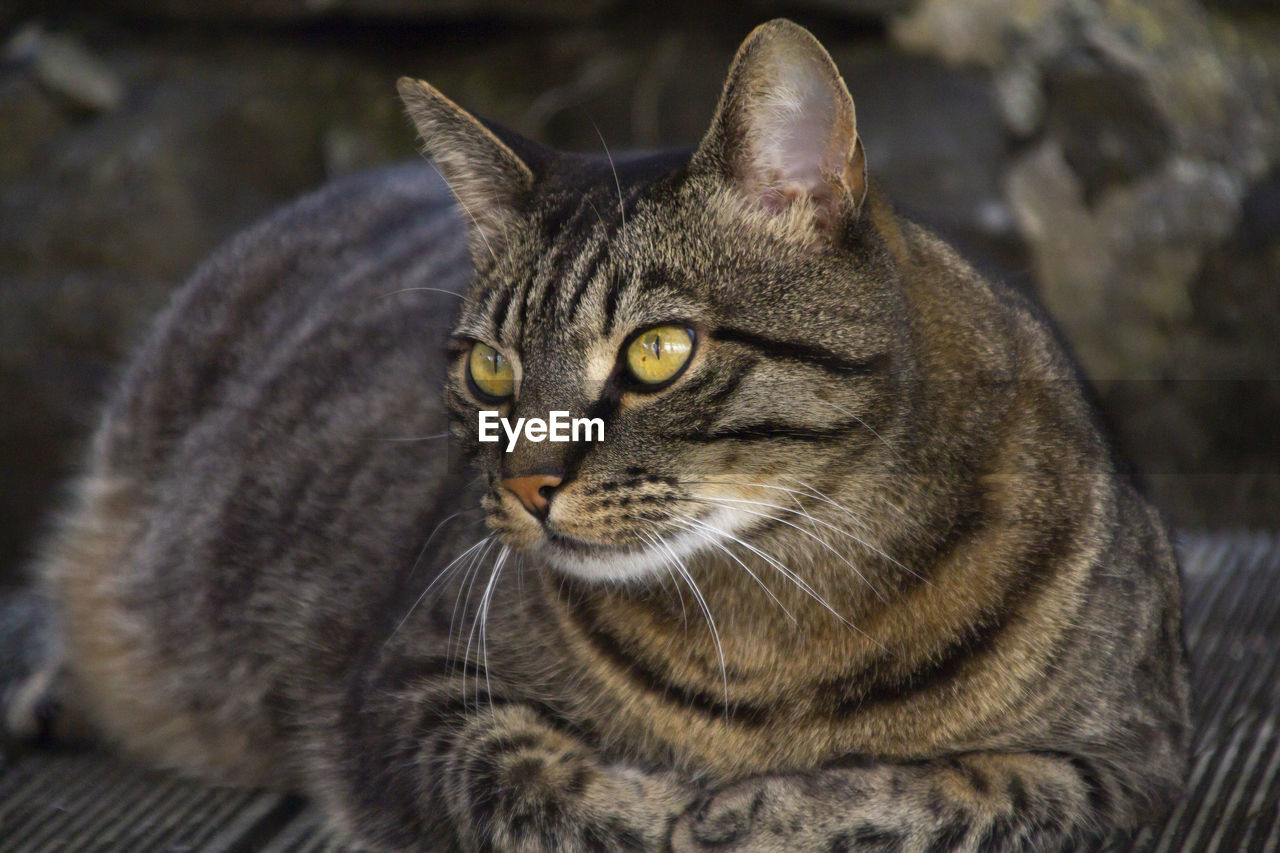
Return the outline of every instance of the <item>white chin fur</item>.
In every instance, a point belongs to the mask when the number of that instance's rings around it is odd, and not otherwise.
[[[676,565],[688,569],[689,557],[703,550],[714,547],[712,543],[727,541],[730,534],[736,535],[739,525],[750,521],[751,517],[731,509],[720,508],[699,522],[707,527],[696,530],[684,530],[664,538],[662,546],[654,545],[641,549],[624,552],[602,552],[598,555],[577,553],[550,543],[544,543],[539,550],[539,556],[555,569],[569,575],[592,582],[612,582],[635,581],[676,572]]]

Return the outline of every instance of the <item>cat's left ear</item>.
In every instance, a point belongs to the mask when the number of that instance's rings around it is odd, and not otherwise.
[[[712,126],[694,156],[693,166],[716,170],[751,202],[776,213],[802,204],[821,228],[830,228],[859,211],[867,189],[865,157],[857,134],[854,103],[829,54],[806,29],[780,18],[757,27],[742,44],[735,56]]]
[[[534,182],[533,172],[517,154],[478,120],[424,81],[403,77],[397,83],[398,91],[423,142],[424,154],[435,164],[457,199],[470,226],[472,257],[479,269],[496,260],[512,229],[517,223]]]

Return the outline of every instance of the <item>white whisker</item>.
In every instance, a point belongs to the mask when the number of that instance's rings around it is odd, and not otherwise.
[[[762,559],[812,598],[838,620],[854,631],[865,637],[881,649],[886,649],[883,645],[838,612],[805,581],[775,558],[753,545],[727,531],[705,523],[698,519],[678,513],[679,517],[716,535],[721,536],[745,548]]]
[[[614,162],[606,142],[598,126],[592,121],[593,128],[595,129],[604,149],[612,171],[618,195],[620,217],[621,221],[619,232],[625,230],[625,211],[622,192],[618,175]]]
[[[809,537],[825,548],[848,566],[861,581],[883,602],[888,602],[880,592],[850,560],[822,538],[784,519],[754,510],[744,509],[743,512],[765,518],[790,527]],[[744,504],[767,507],[799,515],[796,510],[775,505],[737,499],[707,497],[705,498],[689,498],[685,500],[700,502],[708,502],[720,505],[727,503]],[[826,525],[860,542],[856,537],[831,525]],[[811,520],[825,525],[826,524],[809,516]]]
[[[669,563],[664,556],[663,561],[663,568],[667,575],[672,581],[672,586],[680,603],[682,615],[682,622],[687,634],[687,611],[684,599],[677,580],[674,573],[671,568]],[[637,530],[637,535],[655,549],[657,548],[657,543],[654,536]]]
[[[817,491],[814,487],[793,477],[786,477],[805,487],[805,490],[792,489],[771,484],[732,480],[681,480],[682,484],[689,485],[697,485],[736,486],[768,489],[783,492],[792,496],[797,505],[801,506],[799,498],[810,498],[827,504],[843,512],[865,529],[867,528],[866,522],[852,510],[824,494]]]
[[[808,516],[811,520],[833,531],[849,538],[922,581],[928,582],[925,578],[890,555],[877,547],[846,530],[822,520]],[[782,506],[760,502],[729,498],[715,498],[709,497],[694,499],[714,501],[720,503],[745,504],[764,507],[795,514],[796,510]],[[801,528],[782,519],[772,519],[804,532]],[[762,513],[756,513],[768,517],[772,517]],[[825,544],[824,540],[817,540]]]
[[[837,404],[830,401],[819,398],[819,402],[824,403],[834,408],[847,416],[852,418],[869,431],[877,439],[901,462],[905,462],[904,457],[872,427],[854,413]]]
[[[449,637],[446,647],[446,655],[455,654],[457,647],[454,642],[454,627],[458,619],[459,605],[461,605],[463,621],[465,625],[470,598],[474,585],[479,573],[479,567],[487,556],[496,537],[492,535],[487,537],[486,548],[473,554],[463,575],[462,581],[459,585],[450,622]],[[463,599],[462,585],[466,585],[465,599]],[[467,662],[464,658],[463,663],[464,671]]]
[[[701,539],[722,552],[737,563],[753,579],[787,616],[793,623],[797,622],[796,617],[782,603],[771,590],[750,567],[721,543],[701,530],[690,525],[685,522],[672,519],[674,523],[695,534]]]
[[[385,642],[389,642],[395,636],[433,587],[449,574],[451,568],[462,559],[484,544],[492,541],[493,536],[488,536],[475,543],[456,557],[439,572],[426,586],[405,615],[390,634]],[[426,543],[424,543],[423,549],[419,554],[419,561],[426,548]],[[416,562],[412,571],[416,571]],[[441,525],[450,519],[446,518]],[[455,513],[451,518],[461,513]],[[435,530],[439,530],[439,524]],[[430,536],[427,541],[429,544]]]
[[[675,570],[685,581],[689,586],[704,615],[713,639],[720,665],[724,692],[725,711],[726,717],[730,707],[729,692],[727,682],[727,669],[720,637],[708,603],[692,576],[679,560],[672,550],[659,541],[670,554],[673,561]]]
[[[427,287],[411,287],[399,289],[382,294],[373,298],[381,299],[404,293],[417,292],[431,292],[454,296],[466,302],[472,302],[469,298],[463,294],[457,292],[439,288]]]
[[[495,588],[503,567],[511,552],[509,546],[503,545],[490,572],[489,580],[482,596],[477,623],[473,623],[472,631],[479,625],[479,648],[485,680],[486,694],[492,697],[487,648],[487,623],[489,608]],[[477,678],[476,692],[477,711],[480,703],[479,692],[479,684]],[[464,664],[463,692],[465,696],[465,662]],[[468,638],[468,653],[464,655],[464,659],[469,657],[470,637]]]

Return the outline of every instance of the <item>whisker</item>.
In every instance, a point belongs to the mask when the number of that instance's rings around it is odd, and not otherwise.
[[[455,512],[446,517],[438,523],[426,539],[422,547],[419,551],[409,572],[406,578],[406,582],[411,579],[416,572],[419,565],[425,553],[427,548],[434,537],[445,524],[468,511],[468,509],[463,509]]]
[[[693,533],[710,545],[718,549],[737,563],[753,579],[787,616],[794,623],[798,622],[796,618],[782,603],[771,590],[750,567],[721,543],[704,532],[681,521],[673,520],[676,524]]]
[[[666,573],[667,577],[671,579],[673,588],[680,603],[682,614],[682,622],[687,634],[687,610],[679,584],[665,556],[663,556],[663,568]],[[655,537],[638,530],[637,535],[655,549],[658,547]]]
[[[620,217],[621,223],[619,231],[625,230],[625,211],[622,192],[618,175],[614,162],[608,147],[600,130],[592,119],[592,126],[595,129],[604,149],[612,171],[618,195]]]
[[[449,436],[449,432],[439,433],[439,434],[424,436],[392,437],[373,437],[365,440],[371,440],[389,442],[416,442],[441,439]]]
[[[657,540],[671,556],[675,570],[685,581],[689,586],[706,620],[716,648],[722,674],[725,706],[725,714],[727,717],[730,707],[729,694],[727,682],[727,669],[719,633],[707,601],[686,567],[681,563],[673,551],[660,540]]]
[[[830,401],[819,398],[819,402],[824,403],[834,408],[838,411],[853,419],[869,431],[877,439],[901,462],[906,462],[905,458],[871,426],[851,411]]]
[[[808,493],[819,499],[824,501],[841,510],[858,522],[865,528],[867,523],[852,510],[836,501],[814,486],[795,477],[787,475],[782,475],[808,490]],[[901,516],[906,514],[905,510],[896,504],[891,503],[890,506]]]
[[[844,529],[822,520],[808,516],[811,520],[831,530],[849,538],[887,560],[919,580],[928,583],[927,579],[879,548]],[[707,500],[723,503],[745,504],[764,507],[794,514],[797,510],[777,505],[739,499],[706,497],[691,500]],[[804,532],[801,528],[782,519],[773,518],[773,520],[786,524]]]
[[[487,650],[487,622],[489,608],[498,578],[510,553],[510,547],[503,544],[490,571],[490,575],[481,599],[478,618],[472,625],[471,636],[479,625],[479,638],[478,649],[481,656],[481,664],[483,668],[487,695],[492,696]],[[480,707],[479,682],[477,677],[476,684],[476,707],[478,712]],[[469,634],[467,650],[464,656],[464,661],[468,658],[471,645],[471,637]],[[463,693],[465,697],[465,662],[463,672]]]
[[[742,509],[742,511],[786,525],[804,534],[817,542],[846,564],[863,583],[883,602],[887,603],[887,600],[851,561],[822,538],[786,520],[759,511]],[[745,504],[768,507],[786,512],[796,513],[798,511],[775,505],[737,499],[717,498],[691,498],[685,499],[696,502],[708,502],[721,505],[726,503]],[[847,533],[844,533],[859,542],[858,538]],[[833,526],[827,525],[840,532],[844,532]],[[813,522],[818,520],[808,516]]]
[[[431,292],[454,296],[468,303],[472,301],[466,295],[452,291],[440,288],[426,287],[411,287],[407,288],[402,288],[379,295],[373,298],[380,299],[387,298],[396,295],[413,292]]]
[[[703,522],[695,518],[676,513],[680,517],[686,521],[701,527],[716,535],[722,536],[754,553],[789,580],[845,625],[870,641],[879,648],[888,651],[884,645],[851,622],[837,611],[805,581],[775,558],[737,536],[721,528]]]
[[[490,535],[484,549],[475,553],[470,560],[467,568],[463,575],[463,580],[459,587],[450,621],[449,637],[446,647],[446,655],[456,654],[460,643],[460,637],[458,643],[454,643],[454,627],[458,618],[459,604],[462,608],[462,616],[465,625],[471,595],[481,566],[497,536]],[[464,658],[462,662],[464,672],[468,661]],[[464,601],[462,587],[466,585],[465,599]]]
[[[799,507],[800,503],[799,498],[811,498],[830,505],[846,514],[865,529],[867,525],[865,521],[852,510],[824,494],[818,492],[811,486],[793,477],[786,477],[806,487],[804,491],[770,484],[733,480],[681,480],[681,484],[692,485],[728,485],[769,489],[783,492],[797,497],[793,498]]]
[[[494,536],[490,535],[478,541],[457,556],[436,575],[426,586],[405,615],[400,621],[384,643],[385,644],[390,642],[424,599],[431,589],[445,577],[453,566],[480,546],[492,541]],[[419,559],[423,556],[420,551]],[[425,543],[422,550],[425,551]]]

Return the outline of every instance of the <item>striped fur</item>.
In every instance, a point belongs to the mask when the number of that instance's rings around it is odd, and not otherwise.
[[[1032,306],[979,276],[936,237],[899,219],[874,186],[864,197],[852,105],[827,111],[849,168],[769,186],[767,171],[743,178],[743,115],[793,101],[753,100],[781,60],[804,85],[833,87],[794,103],[836,104],[844,85],[811,36],[782,21],[756,31],[740,52],[713,128],[697,152],[612,160],[557,154],[478,123],[430,89],[402,82],[402,91],[462,209],[429,166],[403,167],[332,185],[230,243],[199,271],[160,320],[105,413],[78,497],[43,558],[63,637],[42,680],[104,737],[144,759],[219,779],[296,787],[320,799],[338,827],[372,850],[1071,850],[1097,846],[1158,814],[1178,791],[1187,749],[1187,698],[1177,568],[1159,519],[1116,472],[1069,362]],[[507,416],[544,416],[551,408],[605,420],[602,443],[481,445],[464,356],[477,339],[509,355],[517,376]],[[672,322],[694,329],[698,344],[680,379],[651,394],[625,380],[618,352],[634,331]],[[560,476],[543,523],[527,512],[502,480],[539,474]]]

